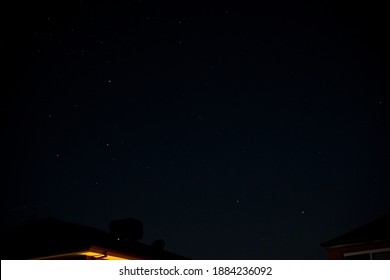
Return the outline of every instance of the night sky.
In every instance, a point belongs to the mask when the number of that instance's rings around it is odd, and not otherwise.
[[[133,217],[143,220],[145,234],[141,241],[149,244],[159,238],[166,240],[167,250],[195,259],[324,259],[325,255],[320,243],[381,216],[389,212],[390,110],[388,20],[384,4],[370,0],[370,7],[353,1],[253,1],[31,1],[11,3],[1,9],[1,116],[3,177],[3,229],[35,218],[53,217],[106,230],[111,219]]]

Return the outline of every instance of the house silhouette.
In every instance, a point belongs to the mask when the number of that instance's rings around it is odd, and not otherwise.
[[[327,259],[375,259],[390,260],[390,213],[378,219],[350,231],[332,239],[322,243],[321,244],[326,250]]]
[[[149,245],[139,242],[143,234],[143,225],[141,221],[131,218],[111,221],[109,232],[86,226],[72,223],[52,218],[46,218],[16,228],[3,233],[1,238],[2,246],[1,259],[17,260],[24,259],[71,259],[75,260],[80,259],[91,260],[102,259],[106,260],[153,259],[157,260],[170,259],[172,260],[189,258],[164,250],[165,241],[157,240],[153,244]]]

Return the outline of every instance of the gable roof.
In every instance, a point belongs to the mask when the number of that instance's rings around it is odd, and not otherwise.
[[[380,218],[369,223],[359,227],[339,236],[330,240],[321,243],[321,246],[326,247],[343,246],[362,243],[372,242],[389,241],[390,239],[390,213]]]
[[[110,233],[94,228],[51,218],[47,218],[30,224],[25,225],[8,232],[4,232],[1,239],[2,245],[1,259],[35,259],[44,258],[50,256],[66,256],[75,252],[95,251],[106,252],[108,251],[115,252],[125,258],[140,259],[187,259],[186,257],[169,252],[157,246],[145,244],[135,240],[118,240],[118,238]]]

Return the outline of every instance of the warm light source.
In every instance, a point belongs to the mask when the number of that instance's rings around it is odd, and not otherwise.
[[[40,260],[61,259],[76,259],[85,257],[85,259],[90,260],[138,260],[143,259],[136,256],[126,254],[117,251],[95,246],[92,246],[85,250],[79,250],[63,254],[58,254],[44,257],[36,258],[36,260]]]

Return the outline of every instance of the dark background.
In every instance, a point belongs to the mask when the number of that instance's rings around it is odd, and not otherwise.
[[[384,4],[377,1],[362,3],[354,1],[127,1],[30,1],[1,4],[1,105],[3,213],[2,229],[8,229],[31,220],[50,216],[106,230],[111,219],[134,217],[144,221],[146,244],[162,237],[167,243],[167,249],[194,259],[322,259],[325,255],[319,243],[389,213],[389,69],[388,18]]]

